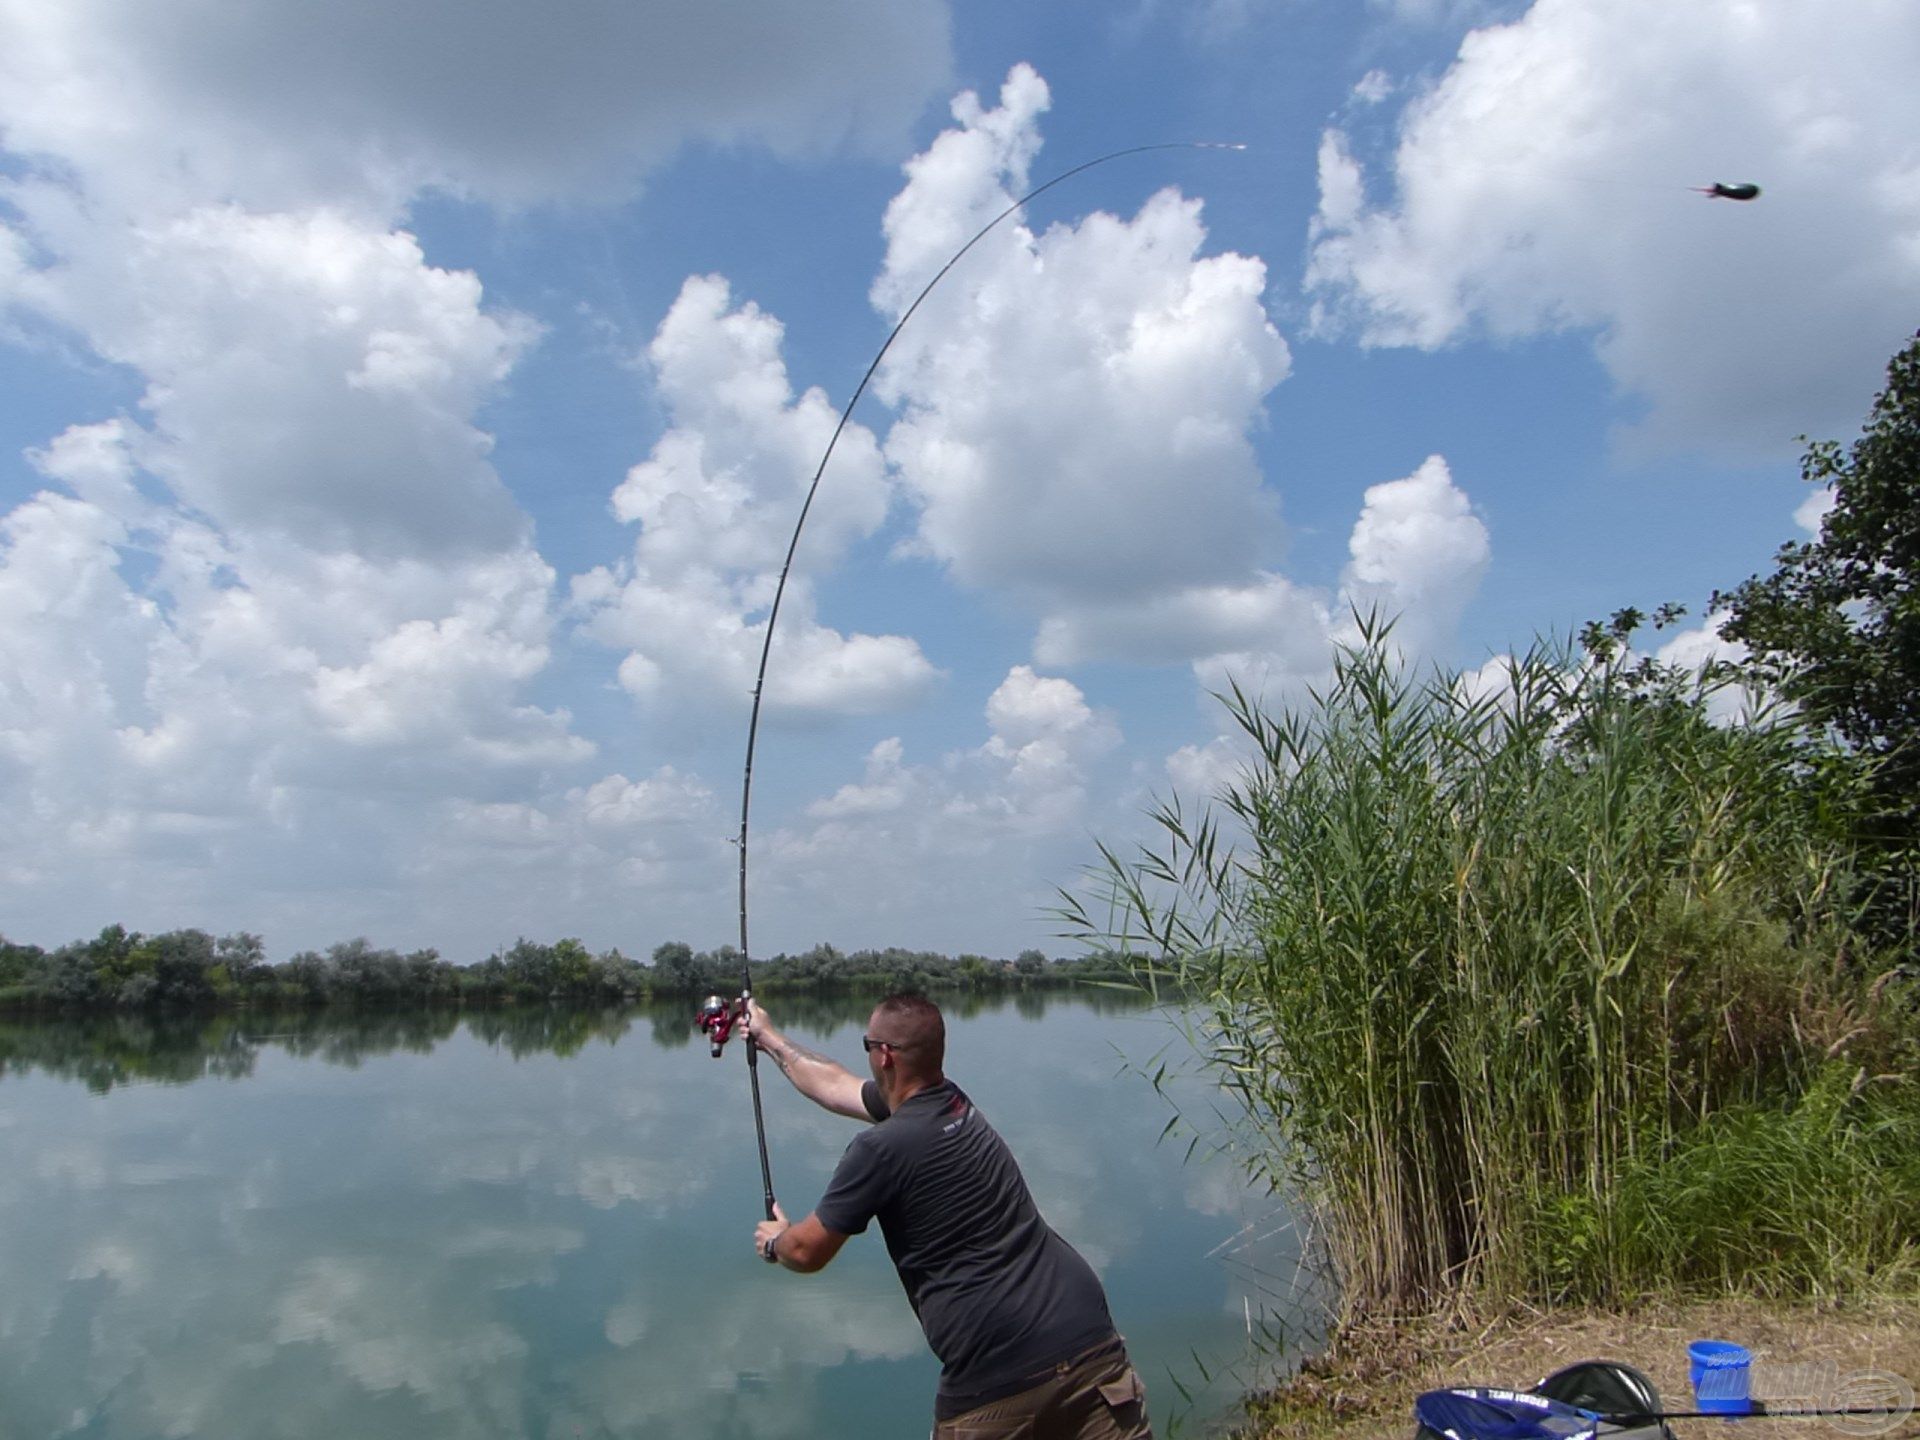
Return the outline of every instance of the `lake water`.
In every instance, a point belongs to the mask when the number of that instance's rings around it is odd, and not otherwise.
[[[937,1373],[875,1230],[851,1240],[828,1270],[804,1278],[765,1266],[750,1249],[761,1194],[745,1063],[737,1042],[716,1063],[680,1003],[611,1014],[538,1011],[341,1018],[230,1017],[185,1023],[0,1021],[0,1437],[44,1437],[534,1437],[538,1439],[925,1436]],[[1232,1163],[1180,1134],[1160,1140],[1173,1108],[1140,1072],[1185,1051],[1167,1015],[1096,995],[949,1006],[949,1071],[1006,1136],[1047,1218],[1096,1266],[1150,1393],[1160,1434],[1203,1431],[1261,1371],[1248,1329],[1293,1322],[1297,1237],[1271,1198],[1251,1192]],[[806,1103],[770,1063],[761,1066],[776,1194],[794,1219],[811,1208],[855,1127]],[[858,1037],[870,1004],[768,1000],[790,1035],[864,1073]],[[1207,1087],[1177,1074],[1162,1085],[1190,1116],[1209,1114]]]

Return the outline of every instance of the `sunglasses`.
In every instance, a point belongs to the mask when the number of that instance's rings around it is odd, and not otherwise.
[[[870,1053],[876,1049],[883,1049],[897,1050],[911,1048],[915,1042],[890,1042],[863,1035],[862,1039],[863,1051]]]

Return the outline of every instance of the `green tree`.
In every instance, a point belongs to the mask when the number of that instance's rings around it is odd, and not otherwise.
[[[561,975],[561,968],[555,947],[521,937],[502,957],[507,975],[514,991],[523,998],[546,998],[559,987]]]
[[[156,985],[152,978],[154,956],[144,936],[115,923],[104,928],[94,940],[63,948],[63,954],[73,953],[74,963],[66,967],[63,977],[67,1000],[92,1000],[96,994],[109,1000],[139,1003],[149,998]]]
[[[327,959],[315,950],[297,952],[279,969],[292,996],[309,1004],[325,1003],[334,987],[334,973]]]
[[[373,947],[365,937],[357,938],[328,947],[326,964],[332,975],[333,985],[348,1001],[379,1003],[391,1002],[404,991],[405,975],[402,958],[393,950]]]
[[[1834,502],[1815,539],[1782,547],[1771,575],[1755,576],[1712,602],[1732,612],[1721,633],[1746,644],[1760,676],[1838,734],[1867,766],[1871,804],[1861,836],[1886,873],[1896,876],[1894,905],[1881,907],[1910,937],[1915,916],[1914,858],[1920,839],[1920,349],[1918,335],[1890,361],[1887,387],[1876,399],[1862,434],[1847,450],[1831,440],[1812,443],[1801,462],[1805,480],[1832,488]]]
[[[690,945],[680,941],[668,941],[657,946],[652,954],[653,988],[663,993],[676,993],[694,988],[696,981],[696,965]]]
[[[213,993],[208,974],[215,963],[215,941],[206,931],[186,929],[154,936],[139,948],[156,987],[152,998],[173,1004],[198,1005],[211,1000]],[[123,988],[123,1002],[128,998]]]
[[[238,932],[222,937],[216,944],[215,951],[218,962],[225,967],[228,974],[235,983],[244,984],[265,962],[264,941],[260,935],[247,932]]]
[[[563,938],[552,947],[554,989],[570,995],[581,995],[587,991],[593,979],[593,958],[591,953],[578,938]]]
[[[45,958],[45,953],[40,946],[13,944],[0,935],[0,992],[15,986],[24,990],[36,974]]]
[[[404,987],[410,998],[418,1000],[436,998],[452,993],[455,983],[451,968],[440,960],[437,950],[427,948],[408,953],[402,958],[401,967],[404,977]]]

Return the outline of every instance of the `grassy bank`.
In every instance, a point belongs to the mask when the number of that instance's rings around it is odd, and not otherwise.
[[[1881,1371],[1920,1387],[1920,1299],[1881,1298],[1842,1304],[1723,1299],[1659,1303],[1626,1313],[1582,1308],[1540,1313],[1520,1309],[1490,1321],[1426,1320],[1352,1326],[1332,1352],[1309,1363],[1290,1384],[1249,1400],[1245,1440],[1409,1440],[1411,1406],[1418,1392],[1446,1385],[1529,1385],[1562,1366],[1594,1357],[1625,1361],[1649,1375],[1669,1408],[1689,1408],[1685,1345],[1695,1338],[1733,1338],[1754,1352],[1753,1394],[1776,1403],[1812,1406],[1851,1377]],[[1833,1432],[1805,1421],[1753,1419],[1739,1422],[1738,1440],[1804,1440]],[[1920,1436],[1920,1419],[1910,1418],[1882,1433],[1896,1440]],[[1674,1422],[1678,1434],[1698,1433],[1707,1422]]]

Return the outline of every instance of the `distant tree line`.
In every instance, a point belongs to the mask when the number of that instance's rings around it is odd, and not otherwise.
[[[648,964],[614,949],[595,954],[576,938],[544,943],[524,939],[476,964],[456,965],[429,948],[402,954],[358,938],[268,964],[261,937],[243,932],[216,938],[197,928],[147,935],[112,924],[92,940],[78,940],[50,951],[0,940],[0,1009],[72,1011],[307,1007],[538,1002],[605,1004],[650,997],[737,993],[742,973],[739,952],[732,946],[697,952],[679,940],[660,944]],[[995,991],[1129,980],[1128,961],[1117,953],[1097,952],[1075,959],[1052,959],[1031,948],[1012,960],[894,948],[845,952],[823,943],[797,955],[780,954],[751,966],[755,990],[813,993],[897,990]]]

